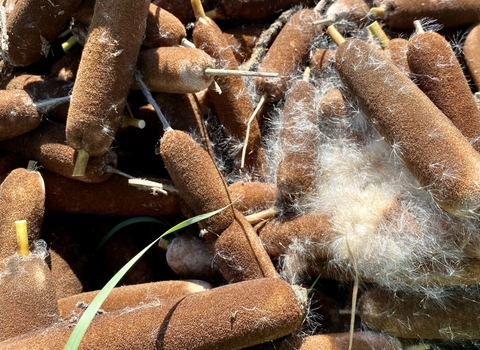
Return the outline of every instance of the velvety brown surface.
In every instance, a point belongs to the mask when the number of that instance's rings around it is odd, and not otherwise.
[[[462,26],[478,22],[478,18],[480,14],[480,3],[476,0],[456,0],[452,1],[422,0],[421,5],[417,2],[409,0],[376,0],[375,3],[385,8],[385,15],[382,20],[389,26],[396,29],[413,29],[413,20],[425,18],[426,17],[435,19],[437,23],[441,24],[446,28]]]
[[[286,208],[300,200],[315,190],[315,184],[318,170],[317,151],[319,147],[319,137],[320,131],[318,127],[318,112],[316,108],[315,97],[316,89],[313,84],[302,80],[295,82],[287,93],[286,99],[282,114],[281,129],[279,135],[279,142],[281,155],[281,159],[277,169],[276,183],[279,194],[279,199],[284,203]]]
[[[48,52],[48,43],[52,42],[60,33],[81,1],[82,0],[55,0],[55,2],[47,0],[17,0],[7,5],[6,35],[8,35],[8,50],[1,53],[11,65],[18,66],[25,66],[35,62]]]
[[[200,91],[209,87],[213,80],[213,76],[205,74],[206,68],[215,68],[215,62],[210,56],[201,50],[196,48],[178,47],[161,47],[159,48],[146,50],[141,52],[138,57],[137,67],[142,75],[144,82],[152,92],[162,92],[182,94],[193,93]]]
[[[265,30],[267,26],[264,24],[251,24],[232,28],[228,28],[223,31],[223,35],[226,40],[231,48],[236,59],[238,64],[240,64],[246,61],[251,57],[252,51],[256,45],[257,41],[263,30]]]
[[[408,62],[411,72],[415,74],[414,79],[417,85],[452,122],[470,142],[476,150],[480,152],[480,112],[477,107],[466,78],[451,46],[440,34],[433,32],[427,32],[413,36],[409,41],[407,56]]]
[[[221,0],[217,5],[216,10],[223,16],[237,21],[246,22],[246,21],[251,22],[266,20],[276,17],[283,11],[287,10],[294,5],[303,5],[307,7],[315,5],[315,1],[311,0],[274,0],[276,1],[268,0],[245,0],[241,1],[235,0]]]
[[[233,183],[228,187],[233,203],[234,208],[241,212],[245,215],[250,214],[271,208],[274,204],[277,193],[277,189],[275,185],[269,183],[257,182],[237,182]]]
[[[264,245],[266,250],[271,257],[277,257],[287,252],[290,244],[296,240],[304,241],[309,241],[313,243],[312,249],[310,253],[318,258],[326,258],[328,254],[328,243],[329,237],[334,233],[330,231],[331,225],[327,216],[323,214],[311,213],[290,218],[285,218],[281,220],[272,220],[268,222],[260,228],[258,233],[260,238]]]
[[[76,157],[76,151],[71,147],[66,144],[65,135],[65,127],[61,124],[50,121],[44,121],[42,125],[34,130],[11,139],[0,141],[0,150],[13,153],[27,160],[34,160],[38,162],[37,166],[42,166],[49,170],[66,177],[72,178],[73,171]],[[110,151],[101,157],[90,157],[84,176],[74,177],[75,180],[87,182],[98,182],[105,181],[111,174],[105,172],[105,165],[116,166],[116,155]]]
[[[401,157],[408,168],[442,208],[457,216],[468,216],[480,207],[480,156],[451,122],[416,85],[377,49],[367,43],[357,39],[349,39],[338,48],[336,56],[336,67],[343,82],[357,99],[360,107],[379,132],[392,146],[395,152]]]
[[[45,180],[46,196],[45,206],[47,210],[60,212],[81,213],[86,214],[109,215],[139,216],[143,215],[154,216],[174,215],[180,212],[177,194],[170,192],[166,195],[161,193],[153,194],[151,188],[129,185],[126,177],[115,175],[100,183],[87,183],[74,180],[43,169],[41,172]],[[148,177],[149,180],[171,185],[171,181],[154,177]]]
[[[271,349],[284,350],[343,350],[348,349],[350,333],[343,332],[343,333],[320,334],[311,336],[299,337],[297,336],[289,337],[282,341],[276,342],[275,346]],[[353,340],[352,349],[359,350],[401,350],[403,348],[400,342],[386,335],[379,333],[368,331],[357,331],[353,333]]]
[[[471,77],[476,86],[477,91],[480,91],[480,58],[478,54],[480,50],[480,25],[477,25],[471,29],[466,38],[464,42],[463,51],[464,56],[465,60],[467,66]]]
[[[169,0],[153,0],[152,3],[170,12],[178,18],[181,22],[185,24],[190,23],[195,21],[195,17],[190,0],[177,0],[173,1]],[[205,11],[212,10],[216,4],[218,0],[201,0],[202,4]]]
[[[290,333],[300,326],[303,318],[302,304],[298,301],[291,286],[279,279],[265,278],[222,286],[208,291],[192,294],[183,299],[171,315],[159,337],[160,344],[159,349],[167,350],[174,349],[187,349],[194,350],[205,349],[230,350],[243,348],[281,337]]]
[[[395,38],[391,39],[385,48],[385,52],[387,55],[395,64],[399,69],[406,73],[410,73],[410,70],[407,59],[408,44],[408,40],[403,38]]]
[[[18,249],[16,235],[15,221],[20,220],[27,220],[27,225],[29,244],[40,238],[44,212],[45,194],[45,189],[43,179],[39,172],[18,168],[11,172],[0,185],[0,260],[4,259],[16,253]]]
[[[186,31],[184,26],[177,17],[166,10],[152,3],[150,3],[146,26],[145,36],[142,45],[149,48],[164,46],[172,46],[179,45],[181,40],[186,37]]]
[[[242,77],[234,76],[219,76],[214,79],[220,87],[221,93],[210,91],[210,95],[219,119],[222,124],[225,128],[228,136],[232,136],[237,142],[244,142],[247,128],[247,123],[253,113],[254,108],[249,96],[247,89]],[[238,70],[239,68],[233,52],[219,27],[212,20],[200,18],[196,21],[193,33],[193,41],[195,45],[203,50],[216,60],[216,68]],[[256,170],[262,172],[265,159],[261,143],[261,135],[257,117],[250,124],[250,132],[247,144],[245,163],[246,168],[251,171]],[[241,151],[236,154],[237,164],[235,166],[240,167],[240,161]]]
[[[242,281],[267,277],[276,277],[278,276],[274,266],[254,229],[251,225],[240,212],[235,211],[235,218],[231,225],[224,231],[215,243],[214,248],[215,260],[219,268],[226,280],[230,283],[240,282]]]
[[[160,153],[167,169],[173,181],[181,196],[190,207],[194,210],[197,215],[207,213],[228,206],[231,202],[226,184],[224,179],[208,152],[196,142],[187,134],[181,131],[169,131],[165,133],[160,142]],[[233,208],[229,207],[220,213],[201,222],[201,226],[210,231],[205,238],[213,240],[225,230],[233,222]]]
[[[271,46],[257,69],[261,72],[274,72],[279,74],[279,78],[256,78],[256,86],[258,94],[269,93],[271,99],[275,101],[279,101],[287,90],[287,83],[296,72],[297,68],[304,65],[308,57],[311,47],[313,39],[323,28],[323,26],[313,26],[311,23],[320,18],[321,15],[310,9],[303,9],[296,12],[282,29]]]
[[[32,100],[26,91],[22,90],[0,90],[0,140],[11,138],[23,134],[36,128],[41,124],[41,117],[34,105]]]
[[[163,299],[174,298],[210,289],[211,287],[208,283],[201,281],[161,281],[157,282],[125,286],[120,286],[113,289],[102,304],[101,309],[106,312],[110,312],[124,309],[128,307],[133,308],[154,302],[159,302]],[[67,321],[72,315],[81,313],[84,309],[78,306],[80,302],[83,306],[90,304],[94,298],[98,295],[99,291],[92,291],[70,296],[58,300],[59,315]]]
[[[0,265],[0,340],[3,340],[43,328],[48,327],[59,320],[55,291],[51,274],[49,269],[42,257],[31,254],[26,257],[18,255],[14,255],[2,261]]]
[[[357,26],[364,24],[369,20],[368,14],[370,9],[369,5],[363,0],[337,0],[329,6],[325,14],[328,17],[333,16],[336,21],[346,20],[352,22]]]
[[[66,132],[68,144],[75,149],[83,149],[92,156],[101,156],[105,154],[113,141],[117,129],[120,124],[127,95],[131,84],[137,58],[142,40],[145,33],[146,20],[150,1],[146,0],[131,1],[127,0],[107,0],[96,2],[92,21],[89,28],[88,38],[83,51],[73,91],[68,115]]]
[[[157,335],[159,330],[183,297],[178,297],[140,306],[136,308],[127,309],[95,316],[91,324],[83,338],[78,349],[86,350],[99,349],[146,350],[157,349]],[[63,322],[41,330],[32,332],[16,338],[10,339],[0,343],[0,349],[5,350],[16,350],[20,349],[39,350],[56,350],[64,348],[73,329],[72,322]]]
[[[343,119],[347,117],[347,107],[344,95],[340,89],[335,88],[328,91],[323,98],[319,101],[319,108],[321,112],[321,119],[326,121],[338,119]]]
[[[461,289],[450,290],[448,296],[443,296],[441,300],[436,300],[421,294],[416,295],[379,289],[369,289],[363,293],[359,301],[359,312],[364,322],[373,329],[385,332],[398,337],[405,338],[449,339],[453,336],[457,339],[475,339],[480,337],[480,322],[477,316],[480,311],[477,292],[472,294]]]
[[[329,49],[317,49],[313,55],[310,60],[309,66],[311,70],[313,76],[321,76],[326,73],[327,73],[329,69],[332,69],[335,58],[335,50]]]

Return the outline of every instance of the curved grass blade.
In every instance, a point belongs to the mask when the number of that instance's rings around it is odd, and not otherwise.
[[[108,296],[111,291],[132,266],[141,258],[144,253],[166,235],[210,217],[221,212],[229,206],[225,207],[209,213],[199,215],[184,221],[176,225],[165,232],[159,237],[151,243],[134,257],[118,271],[102,289],[94,299],[82,315],[69,338],[64,350],[76,350],[78,347],[84,335],[92,320],[104,301]]]
[[[131,218],[121,222],[114,227],[110,230],[107,233],[102,239],[98,245],[97,244],[96,250],[99,251],[110,237],[122,228],[132,224],[147,222],[152,222],[162,224],[168,226],[168,223],[165,221],[157,218],[146,216],[141,216],[139,217]]]

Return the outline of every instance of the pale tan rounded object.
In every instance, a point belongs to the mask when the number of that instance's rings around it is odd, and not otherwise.
[[[477,91],[480,91],[480,61],[478,53],[480,50],[480,24],[472,28],[468,34],[464,42],[463,51],[464,56],[466,64],[470,73],[471,78],[475,84]]]
[[[184,94],[189,93],[194,93],[208,88],[213,81],[214,77],[205,73],[206,68],[215,68],[215,63],[213,58],[200,49],[183,47],[161,47],[159,48],[146,50],[141,52],[138,58],[137,67],[143,78],[144,82],[152,92],[163,92]]]

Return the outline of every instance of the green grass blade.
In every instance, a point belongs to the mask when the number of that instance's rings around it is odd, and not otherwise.
[[[102,289],[94,299],[82,315],[69,338],[64,350],[76,350],[78,347],[86,331],[98,310],[111,291],[132,266],[142,257],[144,253],[161,239],[168,234],[176,231],[180,229],[193,224],[217,214],[228,207],[225,207],[209,213],[199,215],[184,221],[176,225],[165,232],[159,237],[151,243],[134,257],[117,272]]]
[[[165,221],[157,218],[146,216],[142,216],[140,217],[131,218],[121,222],[114,227],[110,230],[107,233],[103,238],[99,244],[97,245],[96,250],[99,251],[109,238],[118,231],[124,227],[133,224],[147,222],[151,222],[163,224],[167,226],[169,224]]]

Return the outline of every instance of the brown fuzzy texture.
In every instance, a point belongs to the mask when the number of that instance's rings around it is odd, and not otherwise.
[[[76,45],[71,49],[69,50],[67,54],[61,57],[54,63],[52,65],[50,69],[49,75],[55,78],[74,83],[77,74],[83,47],[80,45]]]
[[[218,281],[222,280],[222,276],[218,268],[214,263],[214,256],[208,243],[203,239],[191,234],[181,234],[173,239],[170,243],[166,255],[166,259],[169,266],[180,278],[187,279],[199,279],[209,281]]]
[[[462,69],[451,46],[440,34],[432,32],[426,32],[421,34],[417,34],[410,39],[408,45],[407,59],[411,71],[414,75],[414,80],[419,87],[452,122],[470,142],[476,150],[480,152],[480,112],[477,107],[476,103]]]
[[[141,52],[138,57],[137,67],[143,77],[144,82],[152,92],[162,92],[182,94],[193,93],[208,88],[213,81],[213,76],[205,74],[206,68],[215,68],[215,62],[210,56],[201,50],[196,48],[178,47],[163,47],[159,48],[146,50]]]
[[[195,21],[195,16],[191,4],[191,0],[177,0],[173,1],[169,0],[152,0],[152,3],[168,11],[178,18],[182,23],[187,24]],[[205,11],[212,10],[216,4],[218,0],[201,0],[202,4]]]
[[[279,200],[288,207],[297,201],[307,196],[315,190],[315,184],[317,176],[318,164],[317,159],[318,155],[316,151],[319,147],[319,137],[320,131],[318,127],[318,113],[316,109],[315,97],[316,89],[312,83],[300,80],[295,82],[287,94],[282,116],[282,123],[279,138],[279,143],[281,151],[281,159],[277,169],[276,183],[279,194]]]
[[[408,40],[403,38],[395,38],[390,40],[385,48],[385,52],[387,55],[394,63],[400,70],[407,74],[411,72],[408,63],[407,57],[408,45]]]
[[[178,195],[174,193],[162,194],[152,194],[151,188],[128,185],[128,179],[119,175],[114,175],[100,183],[87,183],[74,180],[42,169],[41,172],[44,177],[47,196],[45,204],[46,210],[60,212],[107,215],[140,216],[144,215],[151,216],[162,216],[178,214],[179,210]],[[152,181],[159,181],[171,186],[171,181],[153,177],[147,177]]]
[[[182,39],[186,38],[186,32],[185,28],[178,18],[166,10],[152,3],[150,3],[146,26],[145,38],[142,45],[148,48],[153,48],[163,46],[174,46],[179,45]]]
[[[45,100],[53,99],[70,95],[73,84],[55,77],[35,75],[31,74],[21,74],[9,80],[5,87],[6,90],[14,90],[21,89],[28,93],[31,99],[36,104],[42,103]],[[67,117],[69,105],[68,101],[60,104],[42,108],[35,114],[46,114],[50,118],[65,123]]]
[[[174,311],[159,336],[159,349],[166,350],[181,349],[200,350],[206,349],[228,350],[239,349],[258,344],[287,335],[295,330],[301,325],[303,317],[303,304],[297,298],[292,287],[282,280],[266,278],[232,284],[220,287],[207,291],[190,295],[183,299]]]
[[[480,335],[480,322],[477,316],[480,311],[478,299],[478,293],[473,295],[461,290],[449,290],[449,295],[438,300],[430,299],[421,294],[408,294],[404,292],[395,292],[377,288],[368,290],[363,293],[359,301],[359,312],[363,321],[372,329],[378,330],[402,338],[421,338],[454,340],[467,339],[478,339]]]
[[[235,182],[229,186],[230,197],[232,198],[234,208],[246,215],[268,209],[273,207],[277,193],[277,189],[275,185],[269,183],[255,182]]]
[[[30,243],[40,238],[41,230],[43,221],[45,197],[45,189],[43,179],[39,172],[18,168],[11,172],[0,185],[0,226],[0,260],[4,259],[14,254],[18,250],[17,245],[15,221],[20,220],[27,220],[28,238]]]
[[[279,78],[256,78],[256,86],[258,94],[268,93],[273,101],[279,101],[287,90],[287,85],[292,75],[296,73],[297,68],[304,66],[308,57],[314,37],[324,28],[320,25],[313,27],[312,22],[319,19],[321,15],[310,9],[303,9],[296,12],[282,29],[269,49],[266,55],[258,67],[258,72],[272,72],[279,73]]]
[[[353,23],[358,26],[365,24],[369,20],[369,16],[368,16],[370,8],[368,4],[363,0],[337,0],[329,6],[325,13],[326,17],[334,16],[336,22],[341,22],[342,20],[346,20]]]
[[[317,49],[310,60],[309,66],[311,70],[311,75],[320,77],[324,74],[328,72],[333,66],[335,58],[335,50],[329,49]]]
[[[96,315],[83,338],[78,349],[82,350],[103,349],[119,349],[130,350],[135,349],[150,350],[157,349],[157,335],[162,325],[169,317],[183,297],[177,297],[156,302],[134,308]],[[47,328],[29,333],[19,337],[1,342],[0,346],[1,350],[16,350],[20,349],[39,350],[56,350],[64,348],[74,328],[71,322],[66,321]]]
[[[38,60],[49,51],[49,45],[61,32],[65,25],[69,20],[81,0],[56,0],[55,2],[47,0],[18,0],[7,3],[7,18],[6,25],[8,40],[8,49],[2,52],[2,56],[6,59],[8,63],[14,66],[24,66],[32,64]]]
[[[156,93],[154,97],[158,105],[161,106],[162,112],[172,128],[176,130],[180,130],[196,136],[197,141],[201,143],[204,148],[213,156],[213,149],[206,128],[205,122],[200,107],[200,102],[195,94],[178,94]]]
[[[88,38],[84,48],[73,90],[67,121],[67,127],[66,132],[68,144],[76,149],[83,149],[92,156],[101,156],[105,154],[113,141],[116,131],[120,124],[127,95],[131,84],[137,58],[142,40],[145,32],[146,20],[150,1],[146,0],[131,1],[125,0],[105,0],[96,2],[94,13],[89,29]]]
[[[480,156],[461,133],[421,90],[380,51],[367,43],[357,39],[349,39],[338,48],[336,56],[336,68],[343,82],[357,99],[360,107],[382,136],[392,145],[394,150],[402,159],[407,167],[441,207],[456,216],[467,217],[474,215],[480,206]]]
[[[264,245],[266,250],[271,257],[278,257],[287,252],[289,247],[292,242],[297,241],[308,242],[313,243],[314,247],[310,253],[319,258],[326,258],[328,255],[328,242],[330,238],[334,233],[331,229],[331,225],[328,217],[324,214],[309,213],[301,216],[271,220],[260,227],[258,233],[260,238]]]
[[[254,229],[251,225],[240,212],[235,211],[235,219],[231,225],[225,230],[215,243],[214,248],[215,258],[220,270],[225,278],[229,283],[234,283],[242,281],[267,277],[276,277],[278,276],[274,266]]]
[[[2,261],[0,271],[0,340],[3,340],[50,326],[59,320],[56,295],[51,274],[42,257],[32,253],[26,257],[16,254]]]
[[[346,332],[341,333],[323,334],[308,336],[303,338],[296,336],[290,337],[276,344],[275,350],[290,350],[294,349],[299,350],[343,350],[348,349],[350,333]],[[357,331],[353,333],[353,344],[352,349],[359,350],[399,350],[403,349],[401,343],[393,338],[383,334],[369,331]]]
[[[425,0],[420,3],[409,0],[377,0],[376,3],[380,6],[384,7],[385,11],[385,15],[382,19],[388,26],[397,29],[413,29],[413,21],[422,19],[426,17],[435,19],[440,24],[446,28],[459,27],[478,22],[480,14],[480,3],[476,0],[451,0],[447,1],[429,0]]]
[[[273,1],[267,0],[245,0],[241,1],[235,0],[221,0],[217,6],[216,10],[221,16],[243,22],[256,22],[271,19],[277,16],[281,12],[290,8],[295,5],[304,5],[308,7],[315,5],[315,1],[311,0],[277,0]]]
[[[321,119],[325,121],[333,120],[338,119],[343,119],[347,117],[347,107],[344,95],[340,89],[335,88],[328,91],[319,103],[319,108],[321,112]]]
[[[223,31],[223,37],[225,38],[233,52],[238,64],[240,64],[246,61],[251,57],[253,49],[254,49],[258,39],[262,33],[266,28],[264,24],[250,24],[232,28],[228,28]]]
[[[76,275],[75,271],[71,268],[66,260],[59,254],[55,251],[50,249],[49,252],[48,262],[53,278],[53,282],[55,289],[56,295],[58,299],[63,298],[83,292],[83,286],[80,280]]]
[[[254,108],[242,77],[234,76],[219,76],[214,79],[220,87],[221,93],[214,91],[210,91],[211,98],[220,121],[225,128],[227,134],[232,136],[235,140],[243,143],[246,135],[247,123],[253,113]],[[200,18],[196,21],[193,33],[193,41],[196,46],[201,48],[212,57],[216,60],[216,68],[225,69],[238,70],[239,68],[232,50],[224,37],[220,28],[216,25],[214,21],[209,19]],[[261,143],[262,142],[259,124],[256,117],[250,125],[250,133],[246,148],[245,167],[251,172],[256,171],[262,174],[265,160],[265,155]],[[239,163],[241,152],[236,153],[237,167],[241,167]]]
[[[137,307],[143,304],[148,304],[165,299],[178,297],[207,290],[212,287],[207,283],[202,281],[162,281],[158,282],[148,283],[134,285],[115,287],[101,305],[101,309],[105,312],[111,312],[124,309],[128,307],[133,308]],[[82,312],[85,306],[90,304],[100,291],[91,291],[63,298],[58,300],[58,305],[60,316],[67,321],[71,316]]]
[[[226,182],[208,152],[183,131],[167,131],[160,141],[160,154],[171,177],[175,185],[181,196],[189,206],[194,210],[197,215],[207,213],[228,206],[225,210],[201,222],[200,225],[208,231],[205,237],[208,240],[215,240],[216,236],[221,234],[234,220],[233,208],[229,206],[231,203]]]
[[[9,139],[33,130],[41,124],[42,119],[28,93],[23,90],[0,90],[0,140]]]
[[[72,178],[73,171],[76,157],[76,151],[65,143],[65,127],[61,124],[49,121],[45,121],[41,126],[30,132],[8,140],[4,140],[0,142],[0,150],[13,153],[27,160],[34,160],[38,161],[38,165],[65,177]],[[116,166],[116,155],[110,151],[101,157],[90,157],[84,176],[74,177],[73,179],[86,182],[102,182],[109,178],[111,174],[105,172],[105,165]]]
[[[480,25],[477,25],[471,29],[466,38],[464,42],[463,51],[465,61],[472,79],[475,84],[477,91],[480,91],[480,60],[478,54],[480,50]]]

